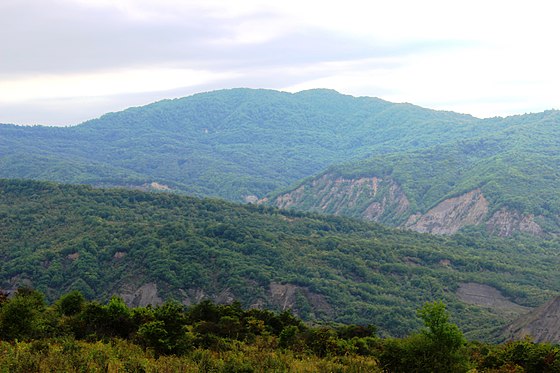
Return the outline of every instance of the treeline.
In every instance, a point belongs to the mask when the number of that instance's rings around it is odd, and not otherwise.
[[[275,371],[466,372],[470,370],[498,372],[556,372],[560,370],[560,347],[547,344],[537,344],[527,340],[495,345],[477,342],[467,342],[458,327],[449,321],[449,314],[442,302],[426,303],[417,313],[424,325],[422,329],[404,338],[379,338],[373,325],[308,325],[288,311],[279,313],[260,309],[243,309],[239,303],[220,305],[206,301],[187,307],[173,301],[156,306],[130,308],[117,296],[105,304],[87,300],[77,291],[65,294],[51,305],[46,304],[40,292],[22,287],[9,299],[4,293],[0,298],[0,369],[12,372],[56,371],[213,371],[236,372]]]

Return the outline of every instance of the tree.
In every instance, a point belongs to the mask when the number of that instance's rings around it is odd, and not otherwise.
[[[431,343],[436,351],[439,351],[443,353],[451,353],[457,350],[466,343],[465,339],[462,333],[456,325],[449,322],[449,314],[444,303],[440,301],[441,302],[426,303],[422,308],[418,310],[418,316],[423,320],[425,328],[422,332]]]
[[[0,339],[12,340],[17,339],[27,339],[39,337],[43,329],[44,324],[41,318],[45,309],[45,305],[43,295],[35,290],[24,288],[20,288],[12,299],[5,301],[0,309]]]
[[[468,357],[464,349],[465,339],[462,333],[456,325],[449,322],[449,315],[443,302],[426,303],[418,312],[418,316],[424,321],[424,328],[421,332],[402,339],[388,339],[384,344],[380,360],[385,369],[391,372],[442,372],[466,372],[468,368]]]

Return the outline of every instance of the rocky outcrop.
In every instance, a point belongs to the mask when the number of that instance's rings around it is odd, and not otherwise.
[[[457,197],[446,199],[424,214],[417,214],[410,216],[404,226],[405,228],[419,232],[439,234],[453,234],[462,228],[468,225],[474,225],[482,223],[488,211],[489,204],[483,195],[479,188]]]
[[[399,185],[390,178],[369,177],[355,178],[343,178],[330,174],[326,174],[305,184],[290,192],[277,196],[272,203],[278,208],[295,208],[318,212],[356,217],[372,221],[382,221],[386,215],[397,216],[405,215],[409,208],[410,203]]]
[[[545,304],[520,317],[509,325],[505,330],[503,336],[509,340],[519,340],[529,336],[536,342],[560,343],[560,296],[551,300]]]
[[[163,303],[162,299],[158,295],[157,285],[154,283],[147,283],[136,289],[130,285],[126,285],[122,287],[119,293],[127,305],[134,307],[141,307],[149,305],[158,305]]]
[[[534,221],[534,215],[523,215],[516,211],[512,211],[507,209],[501,209],[493,214],[486,224],[487,230],[492,234],[504,237],[511,236],[513,233],[518,232],[528,233],[534,235],[541,235],[543,232],[542,228]]]
[[[274,205],[279,208],[286,208],[284,209],[295,207],[303,200],[304,194],[306,189],[304,185],[303,185],[298,188],[290,192],[281,195],[276,198],[274,202]]]
[[[295,295],[298,288],[296,285],[289,284],[285,284],[271,283],[270,288],[271,302],[278,306],[282,310],[293,309],[295,305]]]
[[[524,215],[516,211],[503,208],[489,215],[491,210],[489,202],[478,188],[457,196],[443,200],[427,211],[411,214],[411,204],[401,186],[390,177],[376,177],[344,178],[328,173],[303,184],[290,192],[279,195],[271,200],[263,199],[257,202],[271,204],[279,208],[295,208],[301,210],[346,216],[393,225],[398,223],[403,228],[423,233],[441,234],[446,235],[454,234],[466,226],[477,225],[486,226],[488,233],[504,237],[519,232],[535,235],[543,235],[543,230],[535,220],[534,215]]]
[[[300,310],[301,302],[307,303],[311,308],[315,314],[319,314],[327,315],[332,317],[334,310],[323,295],[315,293],[304,287],[291,284],[281,284],[272,282],[269,287],[270,293],[270,299],[271,303],[282,310],[292,310],[294,314],[300,316]]]

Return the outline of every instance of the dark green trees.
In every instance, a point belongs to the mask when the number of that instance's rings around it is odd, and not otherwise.
[[[443,302],[434,302],[425,304],[418,312],[418,316],[423,320],[424,328],[421,332],[402,339],[393,339],[387,340],[383,348],[380,358],[382,364],[389,372],[442,372],[466,372],[469,366],[468,358],[463,348],[466,341],[462,333],[456,325],[449,322],[449,315]]]
[[[25,288],[21,288],[16,293],[12,299],[5,301],[0,304],[0,340],[30,339],[42,336],[45,328],[45,305],[43,295],[37,291]]]

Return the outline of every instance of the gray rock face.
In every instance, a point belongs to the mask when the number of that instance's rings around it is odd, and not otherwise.
[[[560,295],[527,314],[520,317],[508,326],[503,333],[504,337],[509,340],[517,340],[522,339],[528,336],[532,337],[535,342],[541,342],[560,343]]]

